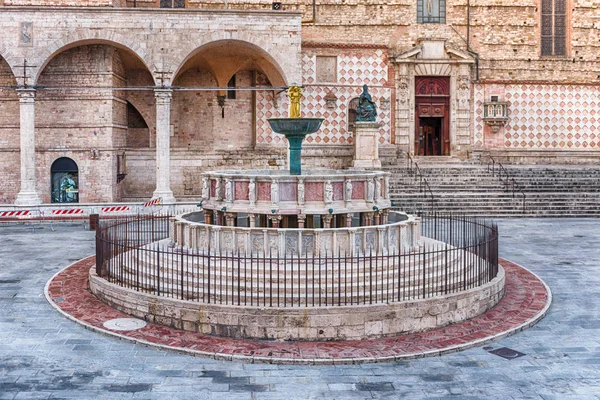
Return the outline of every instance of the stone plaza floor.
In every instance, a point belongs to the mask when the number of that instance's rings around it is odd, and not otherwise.
[[[0,382],[0,399],[264,399],[324,398],[329,399],[399,398],[508,399],[600,399],[600,262],[597,255],[600,248],[600,219],[512,219],[499,221],[501,236],[500,256],[534,271],[551,287],[553,302],[547,316],[532,328],[488,345],[495,350],[504,346],[526,354],[510,361],[478,347],[458,353],[391,363],[336,366],[296,366],[237,363],[198,358],[141,346],[89,331],[59,314],[46,301],[43,294],[44,285],[53,274],[69,264],[94,252],[94,233],[84,230],[83,224],[55,224],[53,232],[49,225],[0,225]]]

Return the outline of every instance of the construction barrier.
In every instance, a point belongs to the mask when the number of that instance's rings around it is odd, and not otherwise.
[[[144,207],[147,207],[155,205],[160,205],[162,200],[162,198],[157,198],[149,201],[144,204]]]
[[[0,212],[0,217],[29,217],[32,215],[30,210],[19,210],[17,211],[4,211]]]
[[[129,211],[132,209],[128,206],[110,206],[108,207],[103,207],[101,208],[102,212],[107,213],[120,212]]]
[[[55,215],[72,215],[83,214],[84,212],[85,211],[81,208],[76,208],[78,209],[58,209],[52,210],[52,214]]]

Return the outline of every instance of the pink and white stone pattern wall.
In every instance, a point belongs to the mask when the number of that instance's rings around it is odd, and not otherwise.
[[[318,118],[324,118],[321,129],[317,133],[310,135],[306,138],[306,143],[314,144],[351,145],[353,141],[352,132],[348,130],[348,107],[351,100],[360,96],[363,84],[369,85],[369,91],[378,108],[378,121],[381,125],[379,143],[384,144],[391,144],[391,101],[392,89],[387,86],[388,68],[382,50],[378,50],[371,55],[342,55],[337,57],[337,83],[316,83],[316,55],[305,53],[303,59],[304,96],[301,104],[303,117]],[[284,93],[279,93],[273,102],[273,91],[257,92],[257,144],[283,144],[285,140],[282,135],[274,134],[268,125],[267,118],[279,118],[288,116],[288,100]],[[327,108],[325,97],[330,93],[334,94],[337,98],[334,108]]]
[[[475,113],[474,124],[475,147],[527,150],[573,150],[582,151],[600,149],[600,87],[583,85],[489,84],[487,85],[475,85],[474,92]],[[506,101],[508,105],[508,122],[494,135],[483,120],[483,103],[494,95],[499,96],[499,101]]]

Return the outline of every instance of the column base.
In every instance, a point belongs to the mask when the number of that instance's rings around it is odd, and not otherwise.
[[[153,193],[152,197],[155,198],[160,198],[162,199],[161,204],[171,204],[176,202],[176,200],[174,196],[172,191],[168,190],[167,191],[161,190],[163,191],[155,190]]]
[[[378,159],[374,160],[354,160],[353,163],[352,167],[355,169],[364,169],[381,168],[381,161]]]
[[[42,204],[42,201],[40,197],[37,192],[19,192],[16,197],[14,205],[19,206],[36,206]]]

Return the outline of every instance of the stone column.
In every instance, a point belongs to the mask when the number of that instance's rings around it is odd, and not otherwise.
[[[224,214],[226,222],[226,226],[230,226],[231,227],[235,226],[236,219],[237,217],[237,213],[232,213],[228,212]]]
[[[374,225],[380,225],[381,223],[381,213],[379,212],[375,212],[374,215]]]
[[[253,228],[256,227],[256,214],[248,214],[249,222],[249,227]]]
[[[298,214],[297,218],[298,224],[298,228],[300,229],[304,229],[305,226],[306,216],[305,214]]]
[[[172,91],[171,89],[155,89],[156,107],[156,188],[152,197],[161,197],[163,203],[174,203],[175,199],[173,193],[170,188],[170,114]]]
[[[204,210],[205,225],[206,224],[210,224],[212,223],[212,219],[213,211],[211,210]]]
[[[35,160],[35,89],[27,88],[22,89],[17,89],[20,105],[20,139],[21,183],[20,190],[15,199],[15,205],[24,206],[29,206],[38,205],[42,203],[39,195],[36,190],[36,182],[35,173],[36,169]]]
[[[346,216],[346,227],[350,228],[351,226],[352,228],[353,214],[354,213],[348,213]]]
[[[324,215],[322,216],[323,222],[323,228],[327,229],[331,228],[331,224],[333,217],[332,215]]]
[[[282,218],[282,216],[280,215],[272,215],[268,217],[271,220],[273,229],[274,228],[279,228],[280,226],[280,222]]]

